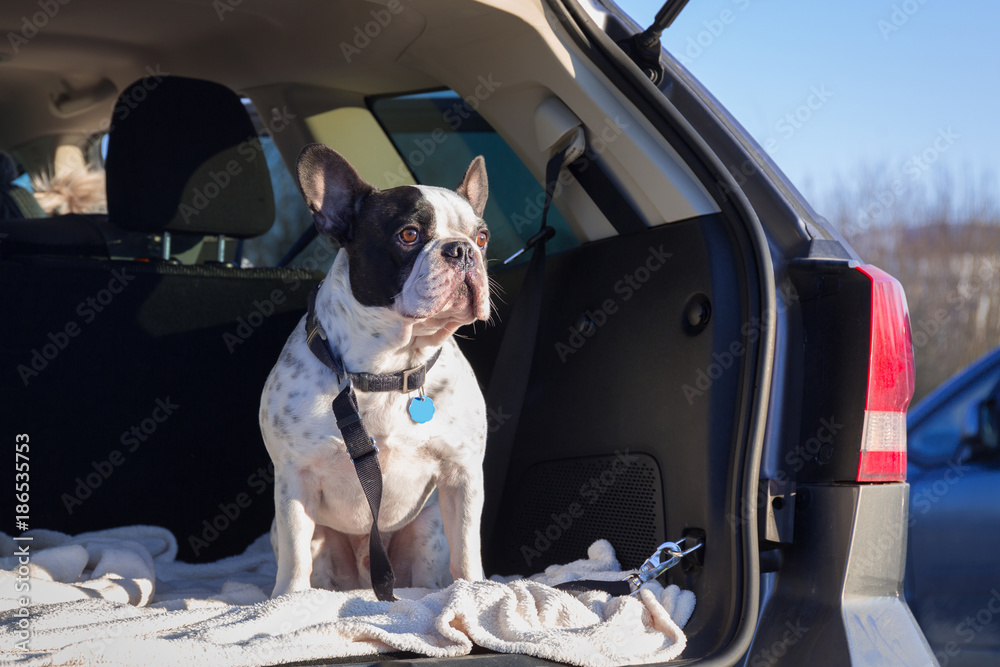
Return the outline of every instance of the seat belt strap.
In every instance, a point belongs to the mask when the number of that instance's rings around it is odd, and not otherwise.
[[[483,529],[484,558],[495,552],[494,535],[502,499],[502,495],[528,384],[539,324],[545,269],[545,245],[556,231],[547,225],[547,218],[559,174],[571,145],[551,157],[546,166],[545,174],[546,184],[540,229],[527,243],[525,249],[533,248],[533,253],[499,347],[486,395],[486,404],[489,409],[510,417],[489,434],[484,463],[485,499],[482,522]],[[520,255],[523,249],[507,260]]]

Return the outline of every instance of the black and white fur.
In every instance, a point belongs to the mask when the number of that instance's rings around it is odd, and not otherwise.
[[[451,335],[460,326],[488,318],[490,309],[485,260],[486,227],[482,217],[487,197],[487,181],[483,157],[476,157],[456,191],[427,186],[403,186],[381,191],[366,183],[341,155],[318,143],[305,148],[298,158],[298,184],[320,230],[342,246],[317,296],[315,313],[349,372],[390,373],[420,365],[442,347],[441,356],[428,374],[423,391],[435,401],[436,413],[426,424],[412,422],[406,407],[414,394],[357,392],[363,424],[378,445],[383,487],[379,528],[396,576],[396,586],[443,587],[455,578],[482,579],[479,524],[483,501],[483,457],[487,431],[484,401],[475,376]],[[263,437],[275,467],[276,515],[271,537],[279,565],[273,596],[314,587],[345,590],[370,587],[368,547],[372,516],[330,406],[339,389],[338,377],[311,354],[305,343],[305,317],[288,340],[264,387],[259,417]]]

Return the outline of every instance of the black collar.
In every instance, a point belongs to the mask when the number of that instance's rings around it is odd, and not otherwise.
[[[348,378],[359,392],[379,392],[398,391],[406,393],[418,390],[423,387],[427,373],[433,366],[441,354],[441,348],[424,364],[405,370],[387,374],[353,373],[346,370],[342,358],[331,348],[326,333],[315,314],[315,304],[317,293],[322,285],[322,281],[309,295],[306,325],[306,339],[307,345],[314,355],[325,365],[336,373],[339,379]]]

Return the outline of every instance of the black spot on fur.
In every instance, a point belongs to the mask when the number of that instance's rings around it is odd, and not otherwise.
[[[286,438],[288,437],[288,432],[285,421],[280,415],[274,415],[272,419],[272,425],[275,430],[281,437]]]
[[[285,367],[289,369],[290,373],[290,378],[294,380],[298,379],[301,373],[306,370],[306,366],[303,361],[295,357],[290,357],[286,360],[282,356],[282,361]]]
[[[299,415],[293,410],[289,404],[285,404],[283,407],[282,412],[285,416],[289,417],[293,423],[299,423],[301,419]]]
[[[352,228],[351,238],[344,246],[349,258],[351,288],[356,300],[364,306],[386,307],[392,304],[395,297],[401,291],[424,244],[429,240],[434,224],[434,209],[418,189],[412,186],[402,186],[383,191],[376,192],[365,198]],[[405,245],[398,238],[399,231],[410,225],[417,227],[420,237],[414,245]]]

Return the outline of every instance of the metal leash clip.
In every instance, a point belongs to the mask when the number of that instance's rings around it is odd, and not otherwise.
[[[632,594],[636,593],[642,585],[657,578],[660,574],[679,563],[681,559],[703,546],[703,542],[688,535],[680,541],[686,544],[689,540],[694,542],[693,546],[683,548],[676,542],[666,542],[660,545],[651,557],[646,560],[639,568],[637,572],[628,575],[625,579],[629,584]]]

